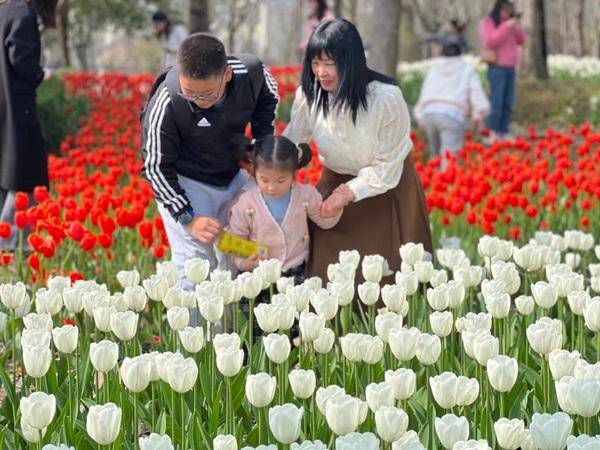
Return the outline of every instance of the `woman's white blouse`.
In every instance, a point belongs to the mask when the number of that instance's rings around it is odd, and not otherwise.
[[[310,109],[300,86],[297,90],[291,113],[291,120],[283,134],[294,142],[308,142],[313,138],[318,146],[322,163],[329,169],[336,173],[356,176],[346,184],[355,193],[356,201],[381,194],[397,186],[402,174],[404,162],[412,147],[410,136],[410,119],[408,110],[400,89],[396,86],[372,80],[367,87],[367,111],[360,107],[355,126],[352,121],[352,116],[349,110],[338,111],[333,108],[325,118],[321,112],[315,115],[314,106]]]

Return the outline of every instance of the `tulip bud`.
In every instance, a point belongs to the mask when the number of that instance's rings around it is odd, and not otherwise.
[[[316,377],[314,371],[311,370],[295,369],[289,373],[288,378],[293,392],[295,396],[301,399],[308,399],[313,395],[316,385]]]
[[[219,371],[223,376],[228,377],[232,377],[236,375],[241,369],[243,362],[244,357],[244,353],[242,349],[229,348],[217,351],[217,357],[216,361],[217,367]]]
[[[531,286],[532,291],[535,302],[541,307],[545,309],[552,308],[556,303],[558,296],[556,289],[551,285],[544,281],[540,281],[535,283]]]
[[[190,316],[189,311],[187,308],[180,306],[173,306],[167,310],[167,318],[169,325],[172,329],[176,331],[180,331],[187,327],[189,322]]]
[[[401,259],[408,264],[415,266],[418,262],[422,261],[425,253],[423,244],[421,243],[416,244],[411,242],[404,244],[400,247],[399,251]]]
[[[71,325],[64,325],[66,326],[54,328],[52,331],[53,340],[56,347],[60,352],[69,354],[73,352],[77,348],[78,338],[78,327]]]
[[[21,397],[19,406],[21,414],[21,421],[38,430],[42,430],[49,426],[53,419],[56,411],[56,401],[55,396],[51,394],[49,395],[43,392],[34,392],[27,397]]]
[[[550,369],[554,380],[559,380],[566,376],[573,376],[577,363],[581,360],[580,353],[576,351],[570,352],[567,350],[555,349],[550,352],[548,358]]]
[[[412,272],[407,273],[397,272],[395,276],[395,283],[399,286],[405,288],[405,295],[411,295],[415,294],[417,290],[419,285],[418,280],[416,273]]]
[[[384,268],[388,265],[384,258],[380,255],[367,255],[363,257],[362,266],[362,273],[365,280],[369,282],[379,283],[384,275]]]
[[[286,404],[273,407],[269,409],[269,426],[273,435],[277,441],[283,444],[290,444],[298,439],[300,435],[302,417],[304,412],[303,408],[299,408],[292,404]]]
[[[35,444],[40,442],[46,433],[47,428],[40,430],[36,428],[30,426],[27,422],[21,421],[21,429],[25,440],[30,443]]]
[[[196,353],[200,351],[204,345],[204,332],[202,327],[185,327],[184,329],[179,331],[180,340],[185,350],[190,353]]]
[[[396,400],[406,400],[412,396],[416,389],[416,374],[410,369],[401,368],[394,371],[389,369],[385,373],[385,381],[391,384],[394,390],[394,396]]]
[[[342,436],[352,432],[356,430],[360,423],[363,415],[368,411],[366,403],[356,398],[346,395],[340,395],[331,398],[326,402],[325,411],[326,418],[328,425],[334,434]]]
[[[446,414],[441,418],[435,417],[435,430],[439,440],[443,447],[447,450],[451,450],[456,443],[458,442],[467,440],[469,435],[469,423],[465,417],[459,417],[452,414]]]
[[[316,352],[320,354],[325,354],[329,352],[332,348],[335,340],[335,334],[331,329],[327,328],[323,328],[321,334],[318,338],[313,341],[313,346]]]
[[[263,280],[259,274],[250,273],[243,278],[242,285],[242,293],[245,298],[250,299],[256,298],[263,288]]]
[[[423,333],[419,336],[416,348],[416,356],[419,361],[420,362],[425,365],[431,365],[435,363],[438,359],[441,353],[441,342],[438,336]]]
[[[333,319],[337,313],[338,309],[337,301],[335,297],[329,295],[329,293],[325,289],[321,289],[311,294],[310,298],[310,302],[314,308],[317,314],[324,317],[326,321]]]
[[[132,358],[126,358],[124,359],[120,369],[120,375],[124,385],[132,392],[137,393],[141,392],[146,389],[150,381],[151,367],[150,362],[147,358],[136,357]]]
[[[257,408],[262,408],[267,406],[272,402],[277,384],[275,378],[266,373],[259,373],[252,375],[248,375],[246,379],[245,390],[245,394],[250,404]]]
[[[389,334],[389,344],[392,352],[397,359],[402,362],[409,361],[415,356],[419,337],[421,333],[417,328],[413,327],[409,329],[399,329],[391,330]]]
[[[393,384],[386,382],[379,383],[372,383],[367,386],[365,392],[367,403],[372,412],[376,412],[381,406],[393,406],[395,400]]]
[[[488,378],[493,389],[499,392],[507,392],[511,390],[515,383],[518,375],[518,364],[516,359],[508,357],[504,355],[499,355],[493,358],[492,358],[487,361],[487,372]]]
[[[266,260],[260,261],[256,271],[263,279],[267,283],[270,285],[276,283],[281,276],[282,267],[282,263],[277,259]]]
[[[51,315],[54,315],[61,311],[63,305],[62,300],[62,296],[61,291],[42,288],[36,292],[35,298],[36,310],[39,313],[47,313]]]
[[[184,268],[185,276],[189,282],[195,284],[199,284],[206,280],[207,277],[210,270],[210,263],[207,259],[201,258],[192,258],[185,261]]]
[[[22,282],[18,282],[14,284],[9,283],[0,285],[0,299],[3,304],[9,309],[17,309],[24,303],[26,298],[27,298],[26,287]]]
[[[193,358],[180,359],[176,358],[172,358],[169,362],[166,371],[168,382],[173,391],[183,394],[191,390],[196,382],[198,374],[198,367]]]
[[[406,298],[406,288],[402,286],[398,285],[385,285],[381,290],[381,294],[382,300],[385,305],[389,311],[397,313],[401,313],[407,303]]]
[[[50,332],[53,328],[53,324],[52,317],[47,313],[28,313],[23,319],[24,325],[27,330],[42,330]]]
[[[356,449],[367,450],[380,450],[380,442],[374,434],[369,432],[363,433],[352,432],[343,436],[338,437],[335,442],[335,450],[352,450]]]
[[[444,338],[450,335],[453,325],[453,316],[451,312],[447,311],[442,312],[436,311],[429,316],[431,328],[434,334],[441,338]]]
[[[308,307],[311,290],[305,285],[299,285],[289,289],[286,293],[286,296],[291,304],[295,305],[297,311],[302,312],[306,311]]]
[[[512,419],[502,418],[494,423],[494,429],[499,446],[505,450],[515,450],[520,447],[523,441],[525,428],[523,420],[517,419]]]
[[[201,314],[203,318],[209,322],[214,323],[218,322],[222,318],[224,310],[224,301],[222,297],[218,296],[212,296],[214,297],[209,297],[199,300],[199,309]]]
[[[228,333],[222,333],[214,336],[213,341],[213,346],[216,352],[229,348],[238,349],[241,347],[241,341],[239,335],[236,333],[226,334]]]
[[[390,442],[395,442],[407,431],[409,419],[408,415],[401,409],[396,408],[392,406],[381,406],[375,413],[375,419],[377,432],[383,441]]]
[[[595,297],[586,302],[583,313],[586,327],[592,331],[592,332],[597,333],[600,331],[600,297]]]
[[[131,287],[127,286],[129,287],[125,287],[123,295],[125,301],[130,309],[134,311],[139,312],[143,311],[147,304],[147,297],[146,292],[143,287],[139,286],[135,286]]]
[[[107,403],[103,405],[93,405],[89,409],[86,421],[86,430],[88,434],[94,441],[100,445],[108,445],[113,443],[118,437],[121,427],[122,410],[113,403]]]
[[[311,342],[320,337],[321,333],[324,328],[325,324],[325,318],[316,314],[312,313],[301,313],[299,322],[299,326],[301,334],[302,342]]]
[[[154,274],[147,279],[143,280],[142,284],[148,295],[151,300],[158,301],[162,301],[166,294],[169,288],[169,281],[166,277],[156,274]]]
[[[558,412],[554,414],[543,414],[533,413],[532,420],[530,427],[531,435],[536,446],[541,449],[563,449],[566,445],[567,438],[571,433],[573,423],[570,417],[566,414],[562,412]]]
[[[486,366],[489,359],[496,357],[499,353],[499,340],[495,337],[490,334],[482,334],[474,339],[472,345],[475,358],[480,365]]]
[[[114,342],[108,340],[104,340],[97,343],[90,343],[90,359],[95,370],[104,373],[108,372],[114,368],[118,359],[118,345]]]
[[[401,315],[391,312],[386,312],[386,313],[377,315],[375,322],[375,327],[378,335],[383,342],[387,343],[389,340],[389,335],[390,331],[394,329],[398,329],[402,328],[403,319]]]
[[[231,435],[219,435],[214,438],[213,443],[213,450],[238,450],[237,442],[235,436]]]
[[[533,313],[535,304],[533,298],[530,296],[520,295],[515,300],[515,304],[518,311],[522,316],[527,316]]]
[[[382,340],[377,336],[363,335],[362,340],[360,346],[363,351],[361,356],[361,360],[366,363],[371,365],[376,364],[380,362],[383,356],[384,345]]]
[[[412,430],[408,430],[401,436],[399,440],[395,441],[392,445],[392,450],[426,450],[420,442],[418,434]]]
[[[130,288],[138,286],[140,281],[140,276],[139,272],[135,269],[129,271],[125,271],[123,270],[118,272],[116,276],[117,280],[121,286],[125,289],[129,287]]]
[[[340,307],[346,306],[351,304],[354,298],[355,291],[354,282],[347,282],[335,282],[330,285],[330,291],[331,295],[335,298],[337,302]]]
[[[112,306],[99,306],[94,309],[93,312],[94,323],[96,327],[99,330],[105,333],[111,332],[110,320],[113,315],[117,313],[117,310]]]
[[[125,312],[118,312],[112,315],[110,319],[110,324],[112,332],[114,333],[116,337],[123,341],[128,341],[134,338],[137,331],[138,319],[138,314],[131,311],[127,311]]]
[[[175,450],[173,445],[170,437],[166,435],[162,436],[152,432],[149,436],[139,438],[139,442],[140,450]]]
[[[28,375],[33,378],[40,378],[45,376],[50,366],[52,359],[52,351],[45,345],[35,345],[33,346],[23,348],[23,362]]]
[[[498,293],[492,293],[485,297],[485,302],[487,310],[491,313],[494,318],[498,319],[502,319],[508,317],[510,310],[511,300],[509,294],[505,293]]]
[[[552,351],[552,350],[561,348],[563,340],[562,329],[562,324],[559,320],[546,317],[543,317],[526,329],[527,340],[534,351],[542,355],[546,355]]]
[[[380,293],[380,287],[378,283],[366,281],[358,286],[358,292],[360,300],[367,306],[374,305],[378,301]]]
[[[418,261],[414,266],[414,270],[420,283],[428,283],[431,279],[433,275],[434,271],[434,267],[432,262],[428,261]]]
[[[331,385],[325,388],[321,387],[317,389],[315,397],[316,403],[319,410],[324,416],[326,413],[327,403],[332,399],[336,397],[341,397],[346,395],[344,389],[339,386],[335,385]]]
[[[276,364],[281,364],[286,361],[289,356],[291,349],[290,339],[287,336],[273,333],[263,337],[263,344],[267,355],[270,360]]]

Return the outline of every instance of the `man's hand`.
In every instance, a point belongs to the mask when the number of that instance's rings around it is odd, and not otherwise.
[[[260,261],[266,259],[266,256],[258,252],[253,255],[249,257],[242,260],[239,265],[239,269],[244,272],[253,270],[258,266]]]
[[[189,233],[201,242],[205,244],[213,244],[217,238],[221,230],[221,226],[218,220],[210,217],[198,216],[193,218],[191,222],[186,227]]]
[[[354,200],[355,196],[352,190],[345,184],[340,184],[334,191],[320,206],[321,215],[325,218],[332,218],[339,214],[343,209],[346,206]]]

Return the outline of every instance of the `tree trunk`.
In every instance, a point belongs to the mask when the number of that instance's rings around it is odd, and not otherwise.
[[[547,80],[549,77],[547,65],[547,57],[548,55],[546,41],[546,32],[544,0],[534,0],[532,23],[532,31],[530,53],[531,51],[531,59],[536,79],[543,80]]]
[[[372,0],[365,7],[367,21],[362,27],[361,33],[364,40],[369,67],[391,77],[395,78],[398,58],[399,31],[401,0]]]
[[[60,39],[62,53],[65,67],[71,67],[71,59],[69,47],[69,24],[68,20],[69,6],[69,0],[60,0],[57,7],[58,24],[58,28]]]
[[[209,13],[208,0],[190,0],[189,5],[189,27],[190,33],[205,32],[209,31],[209,23],[210,25]]]

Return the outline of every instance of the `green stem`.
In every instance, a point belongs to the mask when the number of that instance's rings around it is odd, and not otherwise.
[[[257,408],[257,415],[258,435],[258,445],[261,445],[263,442],[263,413],[262,408]]]
[[[151,404],[150,404],[152,420],[152,427],[151,431],[156,433],[156,427],[155,406],[155,382],[151,382]]]
[[[186,430],[185,423],[184,398],[184,394],[181,394],[180,397],[181,422],[181,429],[182,445],[182,449],[185,450],[187,449],[186,442]]]
[[[138,413],[137,394],[133,393],[134,410],[133,419],[133,427],[132,431],[133,435],[133,441],[134,448],[138,449],[138,438],[139,432],[138,417]]]
[[[249,317],[248,334],[249,338],[248,343],[248,365],[250,368],[250,374],[252,371],[253,357],[253,334],[254,314],[254,310],[253,312],[255,300],[253,297],[252,299],[249,299]]]

